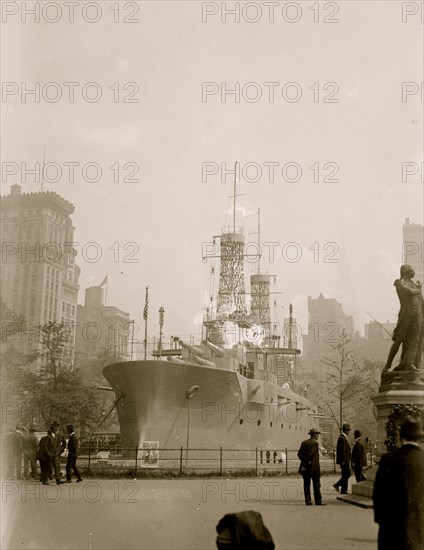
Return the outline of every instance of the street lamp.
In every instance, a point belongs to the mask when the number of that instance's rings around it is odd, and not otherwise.
[[[199,389],[199,385],[193,385],[191,388],[187,389],[186,394],[186,398],[188,401],[188,406],[187,427],[187,436],[186,449],[185,466],[187,467],[188,454],[189,442],[189,430],[190,426],[191,408],[191,398],[196,394]]]

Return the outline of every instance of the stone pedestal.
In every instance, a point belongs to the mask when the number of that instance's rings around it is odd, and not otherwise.
[[[383,378],[383,383],[380,387],[379,393],[372,399],[377,408],[377,434],[378,448],[376,454],[376,462],[378,463],[380,456],[387,452],[384,443],[386,436],[386,424],[391,413],[393,405],[398,404],[409,404],[416,405],[421,408],[424,408],[424,387],[417,379],[415,384],[408,381],[403,384],[385,384]],[[372,500],[373,488],[376,473],[378,468],[378,464],[374,464],[371,468],[365,471],[366,480],[358,483],[352,483],[352,494],[342,495],[337,499],[367,508],[372,508],[373,504]]]

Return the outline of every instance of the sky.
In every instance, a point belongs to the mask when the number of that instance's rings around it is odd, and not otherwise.
[[[222,176],[222,165],[230,172],[237,160],[242,171],[237,186],[237,225],[243,225],[247,242],[257,242],[257,209],[261,210],[261,242],[276,243],[264,249],[262,267],[275,276],[272,315],[282,321],[292,301],[298,323],[307,331],[307,296],[333,297],[342,251],[350,266],[358,329],[373,316],[380,321],[395,320],[399,308],[393,285],[402,260],[402,225],[408,216],[412,222],[423,224],[423,108],[419,88],[423,79],[423,37],[419,14],[404,14],[402,2],[296,2],[276,2],[273,22],[266,4],[239,2],[239,23],[217,2],[175,1],[115,3],[104,1],[84,10],[84,2],[76,2],[73,23],[66,12],[44,11],[39,1],[40,21],[23,13],[22,3],[3,2],[3,78],[2,117],[2,194],[8,193],[12,183],[20,183],[23,192],[41,191],[41,183],[21,168],[44,162],[57,163],[63,171],[57,182],[43,180],[43,189],[57,192],[76,206],[73,221],[81,270],[79,303],[83,303],[85,287],[98,284],[108,275],[108,303],[128,312],[140,328],[137,337],[142,341],[145,287],[149,286],[149,339],[158,334],[159,306],[165,307],[164,337],[199,335],[202,312],[209,290],[211,261],[202,261],[203,251],[231,220],[233,173]],[[40,85],[39,102],[24,90]],[[73,182],[64,163],[77,163]],[[74,82],[74,102],[70,101],[67,82]],[[402,97],[404,82],[409,82],[410,95]],[[245,271],[247,277],[257,265],[249,262]],[[229,93],[239,82],[240,96]],[[54,180],[55,164],[51,164],[50,180]],[[274,179],[270,177],[270,165],[275,167]],[[101,166],[101,178],[93,167]]]

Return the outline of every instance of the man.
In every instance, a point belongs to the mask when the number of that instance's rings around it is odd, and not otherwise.
[[[348,438],[349,433],[351,430],[349,424],[345,423],[342,427],[342,432],[337,441],[336,458],[336,462],[341,468],[341,479],[333,485],[336,491],[339,491],[339,486],[341,494],[348,494],[348,480],[351,475],[350,465],[351,461],[351,450]]]
[[[392,337],[393,342],[389,354],[383,373],[389,370],[400,346],[402,343],[402,352],[400,364],[393,370],[416,370],[420,367],[422,343],[423,336],[422,331],[423,325],[424,305],[421,290],[421,285],[412,281],[415,273],[412,267],[407,264],[403,264],[400,269],[401,278],[396,280],[394,283],[401,306],[398,316],[397,324]]]
[[[322,502],[322,498],[320,490],[320,473],[319,452],[318,437],[321,432],[313,427],[309,432],[310,439],[303,441],[298,452],[298,457],[301,462],[299,470],[303,477],[304,493],[306,505],[312,505],[310,486],[312,479],[313,486],[315,505],[326,505]]]
[[[50,439],[50,447],[52,454],[51,461],[53,466],[55,479],[58,485],[64,483],[61,479],[60,466],[60,456],[64,450],[61,436],[59,434],[59,430],[60,424],[55,420],[47,434]]]
[[[22,479],[22,464],[24,445],[24,434],[27,430],[22,426],[17,425],[15,429],[13,447],[15,457],[16,475],[16,479]]]
[[[236,549],[247,549],[274,550],[275,546],[270,532],[265,525],[260,513],[252,510],[227,514],[221,518],[216,528],[218,535],[216,539],[216,545],[219,550]]]
[[[400,429],[401,448],[392,453],[386,454],[381,457],[374,484],[373,500],[374,504],[374,521],[379,524],[378,545],[378,550],[422,550],[424,546],[424,452],[417,443],[424,438],[420,421],[412,419],[407,419]]]
[[[37,450],[36,458],[39,460],[41,473],[40,480],[43,485],[49,485],[49,480],[51,464],[55,450],[53,446],[51,437],[48,435],[44,435],[40,440]]]
[[[366,446],[365,442],[362,438],[361,430],[355,430],[354,433],[355,441],[352,450],[352,454],[351,463],[355,474],[356,482],[364,481],[366,478],[363,473],[363,469],[367,464]]]
[[[36,432],[35,428],[31,427],[28,434],[24,437],[24,446],[23,450],[24,456],[24,475],[25,479],[29,479],[28,470],[28,462],[31,469],[31,474],[34,480],[38,477],[37,471],[36,458],[38,442],[35,432]]]
[[[72,483],[72,469],[77,477],[77,482],[81,482],[82,480],[80,473],[76,465],[76,462],[79,452],[78,440],[75,434],[73,425],[68,425],[67,430],[69,438],[68,443],[68,454],[66,467],[67,483]]]

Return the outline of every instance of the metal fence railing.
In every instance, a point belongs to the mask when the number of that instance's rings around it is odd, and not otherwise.
[[[297,455],[297,450],[287,449],[231,449],[222,447],[216,448],[186,448],[182,446],[178,448],[144,448],[140,447],[126,448],[89,447],[82,447],[78,459],[78,467],[88,475],[128,473],[134,477],[138,474],[155,471],[166,472],[175,475],[193,474],[204,475],[210,474],[219,475],[230,472],[251,475],[268,474],[266,475],[293,474],[298,472],[299,462]],[[324,456],[320,456],[321,473],[337,473],[336,452],[331,452]],[[368,466],[373,465],[373,451],[368,451]]]

